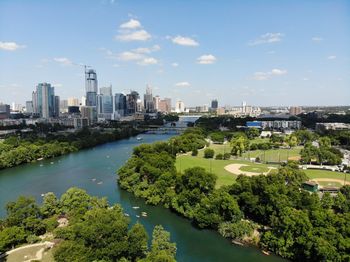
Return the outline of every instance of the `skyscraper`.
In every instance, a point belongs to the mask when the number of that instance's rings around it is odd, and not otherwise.
[[[98,86],[97,77],[96,71],[92,69],[88,69],[90,70],[85,71],[85,78],[86,98],[86,106],[97,106],[97,90]]]
[[[144,94],[144,108],[147,113],[155,112],[154,111],[154,104],[153,99],[152,90],[151,86],[147,85],[146,90],[146,94]]]
[[[110,87],[101,87],[100,89],[100,93],[97,97],[97,106],[98,118],[107,119],[111,119],[113,112],[113,101],[112,90],[112,86],[108,86]]]
[[[140,99],[139,93],[135,91],[131,91],[131,93],[126,95],[126,107],[127,111],[126,114],[128,115],[132,115],[136,113],[137,111],[137,103]]]
[[[58,96],[56,100],[54,92],[54,87],[50,85],[52,84],[46,83],[39,83],[36,88],[36,90],[33,94],[33,107],[35,107],[33,111],[38,114],[43,118],[48,118],[56,116],[56,112],[57,108],[56,109],[55,102],[59,100]]]
[[[215,110],[216,109],[218,108],[218,101],[219,100],[215,99],[211,101],[211,108]]]
[[[126,96],[124,94],[120,93],[116,93],[114,97],[114,108],[115,118],[117,118],[124,117],[126,114]]]

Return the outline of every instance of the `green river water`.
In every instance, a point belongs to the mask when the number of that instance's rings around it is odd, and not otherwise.
[[[154,226],[160,224],[167,230],[171,232],[171,239],[177,243],[177,260],[181,262],[232,261],[284,261],[280,258],[275,256],[265,256],[258,249],[235,246],[220,236],[217,232],[208,230],[198,230],[191,225],[190,221],[177,215],[162,207],[146,205],[142,199],[137,199],[131,194],[119,188],[117,184],[115,171],[130,157],[133,147],[141,143],[149,143],[170,138],[170,135],[142,135],[143,141],[132,138],[106,144],[53,159],[36,162],[0,171],[0,217],[5,217],[5,206],[8,201],[14,200],[20,195],[32,196],[40,201],[42,193],[54,192],[58,197],[69,188],[75,186],[85,189],[89,194],[108,198],[109,203],[119,202],[130,216],[133,224],[139,219],[150,235]],[[149,216],[136,218],[143,211],[147,212]],[[136,210],[131,207],[139,205],[140,208]]]

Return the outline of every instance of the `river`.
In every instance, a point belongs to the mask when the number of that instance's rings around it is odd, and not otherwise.
[[[54,192],[58,197],[69,188],[75,186],[85,189],[89,194],[108,198],[109,203],[119,202],[134,223],[139,219],[146,228],[150,236],[155,225],[162,224],[171,234],[171,240],[177,243],[177,260],[181,262],[232,261],[284,261],[280,258],[275,256],[265,256],[258,250],[254,248],[240,247],[232,245],[215,231],[195,229],[188,220],[177,215],[162,207],[146,205],[144,201],[121,189],[117,186],[115,171],[130,157],[133,147],[141,143],[151,143],[156,141],[169,139],[171,135],[142,135],[143,139],[138,141],[135,137],[98,146],[94,148],[51,159],[23,165],[13,168],[0,171],[0,217],[6,216],[5,207],[6,203],[15,200],[19,195],[33,196],[40,202],[42,193]],[[143,211],[147,212],[149,217],[135,217]],[[140,206],[138,210],[133,209],[132,206]]]

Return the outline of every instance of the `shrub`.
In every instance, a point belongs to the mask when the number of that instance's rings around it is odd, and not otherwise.
[[[198,154],[198,149],[196,148],[195,147],[192,151],[192,156],[197,156]]]
[[[205,148],[204,154],[204,158],[213,158],[215,153],[213,149],[207,148],[206,150]]]
[[[221,154],[217,154],[215,158],[215,159],[219,160],[223,160],[223,156],[224,158],[223,154],[219,153]]]
[[[223,156],[224,161],[225,160],[229,160],[231,156],[231,154],[229,153],[225,153]]]

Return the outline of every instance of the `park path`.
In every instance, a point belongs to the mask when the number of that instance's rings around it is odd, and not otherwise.
[[[52,242],[46,241],[44,242],[33,244],[22,246],[15,249],[9,250],[11,251],[6,252],[6,255],[9,255],[20,250],[35,247],[37,247],[44,246],[36,252],[35,258],[31,258],[31,259],[25,261],[40,260],[41,260],[43,255],[43,253],[47,247],[51,247],[55,244]]]

